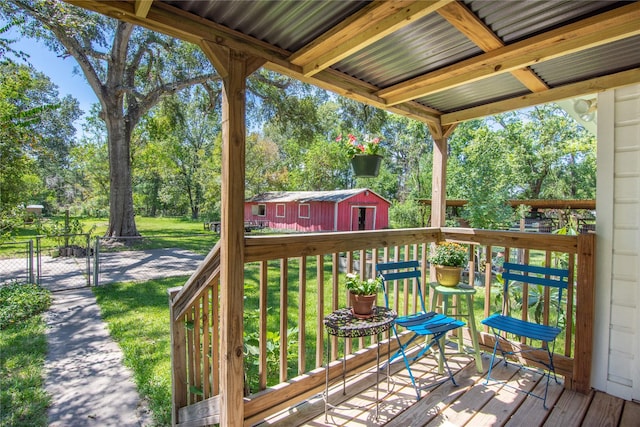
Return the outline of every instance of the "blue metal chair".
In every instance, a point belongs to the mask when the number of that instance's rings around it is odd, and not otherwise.
[[[569,272],[565,269],[561,269],[512,263],[504,263],[502,277],[504,282],[503,289],[503,306],[502,313],[496,313],[480,322],[490,327],[494,334],[495,342],[490,365],[485,384],[492,380],[505,383],[491,378],[492,369],[497,351],[499,348],[506,366],[507,362],[506,356],[523,353],[529,354],[529,358],[545,367],[546,385],[542,396],[527,391],[516,389],[522,392],[543,400],[543,407],[547,410],[546,401],[550,377],[553,373],[554,381],[558,382],[553,361],[555,341],[561,330],[558,325],[562,315],[560,308],[563,304],[563,290],[567,289]],[[551,292],[544,292],[545,287],[554,288],[553,302],[549,301],[548,306],[556,308],[555,318],[555,326],[547,325],[520,319],[510,316],[509,301],[510,289],[514,287],[521,288],[524,283],[541,287],[540,295],[551,295]],[[524,337],[530,341],[528,346],[518,349],[504,350],[500,343],[508,343],[506,333],[519,337]],[[522,309],[527,310],[530,304],[529,295],[522,295]],[[537,357],[536,354],[546,355],[546,357]]]
[[[396,283],[394,295],[399,295],[399,287],[416,284],[421,311],[415,313],[397,317],[392,328],[400,349],[389,359],[389,364],[402,356],[417,396],[417,401],[421,398],[420,391],[412,372],[410,363],[423,356],[434,344],[438,344],[440,357],[446,367],[448,374],[448,379],[428,385],[431,387],[450,379],[454,385],[457,385],[445,357],[443,345],[446,333],[466,325],[462,321],[434,312],[426,312],[421,281],[421,274],[418,261],[406,261],[402,262],[377,263],[376,270],[381,278],[386,307],[389,308],[390,301],[389,290],[391,281]],[[418,337],[432,336],[415,356],[407,356],[408,348]],[[412,334],[409,340],[403,343],[398,332],[398,326],[408,330]]]

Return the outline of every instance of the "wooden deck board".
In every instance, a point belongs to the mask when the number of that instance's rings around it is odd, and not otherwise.
[[[518,427],[541,426],[550,414],[552,410],[544,410],[539,399],[532,397],[527,397],[508,421],[505,425],[507,427]],[[563,384],[558,384],[553,381],[550,382],[547,397],[547,406],[552,409],[564,391]],[[540,395],[544,392],[545,381],[539,381],[534,391],[535,394]]]
[[[616,427],[621,416],[624,403],[625,402],[612,396],[601,392],[596,392],[590,406],[589,407],[582,426],[587,427],[598,427],[611,426]]]
[[[543,426],[554,427],[560,426],[565,427],[580,426],[593,397],[593,393],[586,395],[571,391],[565,391],[554,407],[552,412]]]
[[[483,355],[484,374],[478,374],[473,359],[468,357],[450,355],[448,360],[458,386],[446,381],[421,393],[421,399],[417,402],[415,392],[402,362],[392,364],[392,387],[387,394],[386,376],[381,375],[379,417],[375,418],[375,389],[372,385],[372,376],[370,372],[347,382],[347,395],[343,400],[341,383],[334,383],[330,393],[338,406],[330,409],[326,423],[324,415],[324,400],[318,397],[267,420],[260,425],[305,426],[313,427],[330,426],[368,427],[379,426],[395,427],[448,425],[528,427],[533,426],[637,426],[640,418],[640,404],[622,400],[600,392],[592,392],[586,395],[564,389],[562,384],[550,383],[547,398],[548,411],[544,409],[541,400],[496,382],[484,384],[490,358]],[[526,370],[519,370],[512,364],[506,367],[499,361],[492,371],[492,377],[504,380],[510,385],[540,394],[544,391],[545,381],[540,374]],[[419,383],[425,385],[444,378],[437,373],[436,363],[433,357],[424,357],[411,367]],[[358,381],[363,381],[364,387],[359,388]]]
[[[637,426],[639,422],[640,418],[640,404],[635,402],[627,401],[624,403],[624,407],[622,415],[620,422],[619,427],[628,427]]]

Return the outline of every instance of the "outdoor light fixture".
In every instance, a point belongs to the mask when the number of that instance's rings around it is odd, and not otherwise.
[[[595,114],[597,107],[597,103],[595,99],[590,100],[582,99],[577,99],[574,103],[573,107],[575,112],[578,114],[581,119],[588,122],[593,120],[595,118]]]

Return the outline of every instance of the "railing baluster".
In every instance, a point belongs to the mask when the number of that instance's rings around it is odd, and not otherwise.
[[[307,278],[306,276],[307,260],[305,256],[299,258],[299,287],[298,310],[298,375],[302,375],[306,370],[306,353],[305,349],[306,323],[306,299],[307,301],[306,292]]]
[[[211,382],[209,381],[210,375],[211,362],[209,357],[210,353],[209,351],[210,345],[210,327],[209,304],[209,297],[208,293],[204,293],[202,299],[202,334],[203,338],[202,343],[202,368],[203,378],[202,383],[203,395],[203,399],[211,398]]]
[[[573,339],[574,306],[574,292],[576,285],[574,280],[575,266],[575,261],[576,255],[570,254],[569,253],[568,264],[569,273],[568,280],[569,285],[567,289],[567,311],[566,315],[565,346],[564,352],[566,357],[571,357],[571,351]]]
[[[267,361],[267,320],[268,298],[268,262],[265,260],[260,262],[259,281],[259,350],[259,387],[261,391],[267,388],[267,376],[268,372]]]
[[[324,255],[316,255],[317,269],[317,308],[316,339],[316,362],[315,364],[316,368],[323,366],[324,348],[324,329],[323,320],[325,315],[324,308]]]
[[[287,344],[288,340],[287,334],[288,320],[288,258],[282,258],[280,265],[280,382],[285,382],[288,378],[288,356]]]
[[[332,300],[331,311],[337,310],[339,306],[339,257],[340,259],[339,253],[333,253],[332,280]],[[332,335],[330,338],[331,340],[331,360],[336,360],[338,356],[338,338]],[[347,262],[347,269],[349,268]],[[328,364],[331,361],[327,361]]]

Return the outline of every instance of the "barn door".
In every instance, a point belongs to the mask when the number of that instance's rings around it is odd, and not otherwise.
[[[352,207],[351,222],[351,231],[370,230],[374,230],[375,226],[375,207],[356,207]]]

